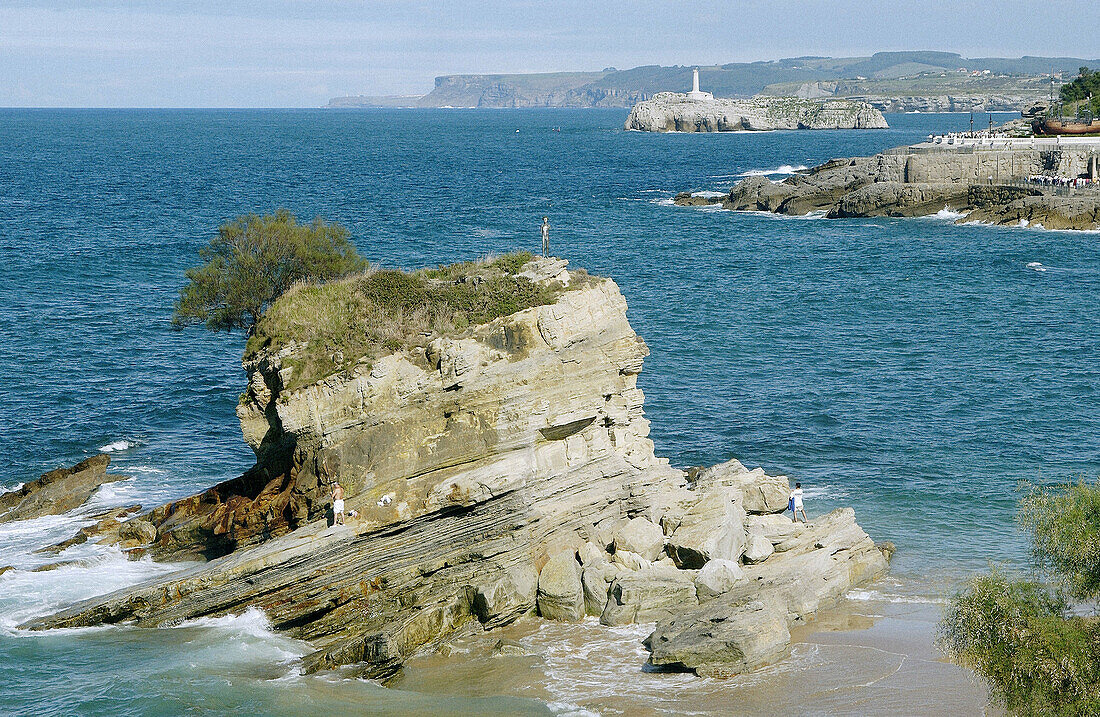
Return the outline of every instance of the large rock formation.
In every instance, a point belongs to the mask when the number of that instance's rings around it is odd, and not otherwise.
[[[35,629],[126,622],[144,627],[261,608],[276,629],[311,643],[317,650],[302,661],[306,672],[357,662],[362,674],[386,678],[413,652],[441,643],[460,630],[493,628],[535,611],[552,619],[573,620],[595,613],[607,624],[664,619],[681,630],[685,614],[726,604],[746,631],[745,658],[707,657],[705,670],[738,671],[782,655],[786,644],[768,626],[802,618],[849,587],[886,569],[885,559],[847,513],[813,528],[794,526],[782,514],[789,483],[732,462],[688,475],[655,456],[636,381],[648,348],[627,323],[625,301],[613,281],[564,270],[564,262],[538,260],[524,270],[537,281],[569,285],[553,304],[533,307],[351,368],[293,389],[295,346],[262,353],[248,362],[249,388],[238,410],[244,433],[259,461],[246,476],[145,514],[139,535],[156,555],[214,557],[175,574],[87,601],[27,625]],[[766,654],[754,647],[743,599],[761,585],[771,586],[759,598],[773,604],[758,627],[769,629]],[[329,526],[329,490],[338,480],[347,492],[348,524]],[[653,660],[696,670],[693,659],[660,647]],[[751,533],[756,563],[740,573],[739,562]],[[758,535],[775,546],[764,556]],[[787,584],[795,572],[805,580],[800,587]]]
[[[70,468],[63,468],[50,471],[12,491],[0,494],[0,523],[64,513],[83,505],[102,484],[126,479],[126,476],[107,474],[107,468],[110,463],[110,457],[104,453],[84,460]]]
[[[1024,182],[1031,176],[1086,177],[1096,169],[1100,147],[1068,143],[1056,149],[1038,143],[1030,145],[969,147],[963,148],[917,146],[896,148],[873,156],[835,159],[776,183],[763,176],[752,176],[736,184],[726,196],[697,195],[685,192],[675,196],[676,205],[687,206],[718,204],[729,210],[763,211],[797,216],[820,211],[830,218],[887,216],[902,217],[933,215],[945,209],[965,214],[957,221],[982,221],[1006,225],[1025,223],[1040,224],[1049,229],[1100,229],[1100,191],[1094,186],[1073,190]]]
[[[748,99],[693,99],[685,94],[664,92],[634,106],[625,124],[625,129],[655,132],[679,131],[684,132],[758,131],[785,129],[865,129],[888,128],[887,123],[881,112],[864,103],[845,100],[820,101],[792,98],[759,96]]]

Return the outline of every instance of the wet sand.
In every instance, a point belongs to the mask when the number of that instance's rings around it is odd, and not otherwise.
[[[454,641],[451,655],[432,654],[413,659],[392,686],[409,691],[467,697],[502,695],[533,698],[547,702],[555,712],[569,714],[638,715],[682,714],[689,715],[908,715],[915,716],[1002,715],[1000,710],[989,705],[987,690],[968,672],[944,660],[931,644],[941,608],[937,603],[885,596],[874,591],[855,591],[837,607],[820,613],[812,623],[792,629],[794,644],[789,658],[748,675],[726,680],[645,671],[647,653],[641,642],[652,629],[652,624],[605,628],[592,617],[582,624],[568,625],[529,618],[507,628]],[[496,647],[501,639],[505,644],[504,655]]]

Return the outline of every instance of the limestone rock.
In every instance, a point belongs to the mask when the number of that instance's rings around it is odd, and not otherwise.
[[[539,575],[538,586],[538,604],[539,614],[546,618],[567,621],[578,621],[585,616],[584,594],[581,579],[581,570],[572,553],[563,551],[554,555],[546,564]]]
[[[111,458],[105,454],[100,454],[84,460],[70,468],[62,468],[47,472],[37,479],[26,483],[18,489],[0,494],[0,523],[64,513],[83,505],[101,484],[127,479],[123,476],[106,474]]]
[[[655,565],[638,571],[619,575],[611,584],[606,605],[600,617],[600,622],[606,625],[617,625],[650,622],[668,617],[697,602],[692,572],[678,570],[671,566],[666,567]]]
[[[964,151],[949,145],[926,144],[891,149],[873,156],[831,160],[809,170],[792,175],[777,183],[760,176],[749,177],[736,184],[724,200],[679,195],[678,204],[721,202],[725,209],[760,211],[797,215],[820,212],[831,218],[887,216],[902,217],[933,215],[945,209],[966,214],[959,222],[979,221],[1007,225],[1039,225],[1051,229],[1100,229],[1100,192],[1082,189],[1067,197],[1033,185],[1022,186],[1015,184],[1033,175],[1068,177],[1086,176],[1095,164],[1094,151],[1086,146],[1060,145],[1055,149],[1039,145],[997,146],[995,142],[975,151]]]
[[[612,562],[624,568],[624,569],[633,571],[640,570],[650,567],[652,561],[648,560],[633,552],[624,549],[616,551],[612,557]]]
[[[685,569],[698,569],[703,567],[707,561],[713,559],[738,561],[745,545],[744,511],[737,499],[739,495],[731,488],[716,488],[708,491],[684,516],[668,541],[669,554],[678,566]]]
[[[759,563],[764,561],[772,555],[775,551],[772,542],[767,538],[762,535],[756,534],[749,534],[747,540],[743,557],[746,563]]]
[[[628,130],[659,132],[675,131],[686,132],[761,131],[784,129],[861,129],[888,128],[887,122],[880,112],[864,102],[845,100],[833,100],[819,101],[789,97],[758,96],[748,99],[693,99],[686,94],[663,92],[634,106],[624,126]]]
[[[854,521],[854,513],[849,509],[839,509],[819,519],[791,542],[784,553],[757,565],[745,566],[743,579],[736,582],[731,589],[705,602],[696,610],[682,612],[660,623],[646,642],[651,651],[650,663],[659,666],[675,666],[693,670],[702,675],[726,676],[750,670],[779,658],[789,646],[789,624],[839,600],[851,587],[873,579],[888,568],[884,555]]]
[[[609,562],[609,556],[597,545],[589,541],[584,544],[577,552],[577,557],[582,566],[587,567],[593,566]]]
[[[582,583],[584,594],[585,614],[597,616],[601,615],[608,600],[609,589],[611,584],[623,571],[619,566],[609,563],[605,563],[583,568]]]
[[[148,551],[157,558],[202,560],[176,572],[68,607],[24,626],[29,629],[123,623],[148,627],[259,608],[275,629],[313,646],[300,665],[306,673],[348,665],[365,677],[386,679],[415,651],[439,649],[467,630],[498,627],[534,610],[567,621],[597,612],[609,622],[662,619],[697,610],[695,574],[660,556],[654,563],[624,547],[608,563],[604,549],[636,530],[646,539],[630,546],[650,553],[668,537],[680,566],[740,558],[745,539],[744,497],[769,480],[753,473],[738,484],[688,488],[685,474],[654,455],[637,378],[648,349],[627,323],[625,301],[612,281],[567,271],[568,286],[555,303],[528,309],[290,390],[296,348],[259,354],[246,365],[250,380],[237,414],[258,464],[240,477],[124,521],[131,513],[108,516],[80,539],[154,540]],[[793,620],[833,595],[834,587],[872,578],[886,561],[847,515],[784,532],[764,521],[758,527],[785,551],[747,569],[729,590],[709,599],[739,611],[761,585]],[[330,490],[337,480],[346,490],[346,508],[359,514],[345,525],[329,527]],[[564,284],[560,260],[540,259],[524,270],[537,280]]]
[[[645,518],[634,518],[620,528],[615,535],[614,544],[616,552],[623,550],[634,553],[649,561],[655,560],[661,553],[664,547],[664,534],[661,528]]]
[[[746,520],[746,530],[748,534],[760,535],[768,539],[774,546],[782,543],[800,534],[805,528],[805,524],[795,521],[783,514],[768,514],[764,515],[749,515]]]
[[[537,602],[537,593],[540,577],[531,566],[517,565],[503,571],[475,588],[472,604],[472,611],[482,624],[489,628],[510,623],[517,618],[534,610]]]
[[[698,490],[714,487],[734,487],[740,494],[740,501],[745,511],[750,514],[781,513],[786,510],[790,493],[790,486],[788,478],[784,476],[769,476],[760,468],[749,470],[735,459],[707,468],[696,469],[688,475]]]
[[[651,653],[649,663],[655,666],[689,669],[702,676],[723,678],[750,671],[778,660],[786,654],[791,640],[786,616],[780,607],[769,605],[766,600],[754,600],[743,605],[729,606],[717,599],[706,604],[698,611],[660,623],[644,643]]]
[[[126,541],[130,541],[137,545],[147,545],[151,543],[156,539],[157,531],[156,527],[146,520],[139,518],[133,518],[119,525],[118,534],[121,540]]]
[[[700,601],[726,593],[730,590],[745,576],[741,566],[737,562],[723,559],[715,559],[707,562],[699,572],[695,580],[696,591]]]

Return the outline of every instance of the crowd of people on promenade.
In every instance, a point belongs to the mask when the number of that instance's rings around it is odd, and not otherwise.
[[[1097,188],[1100,184],[1095,180],[1084,177],[1076,177],[1072,178],[1046,175],[1029,175],[1026,181],[1030,184],[1051,187],[1058,187],[1078,189],[1085,188]]]

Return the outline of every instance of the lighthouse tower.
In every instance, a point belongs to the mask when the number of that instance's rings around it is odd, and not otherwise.
[[[696,100],[714,100],[712,93],[700,91],[699,84],[699,72],[698,68],[694,68],[693,73],[693,85],[692,89],[687,95],[689,99]]]

